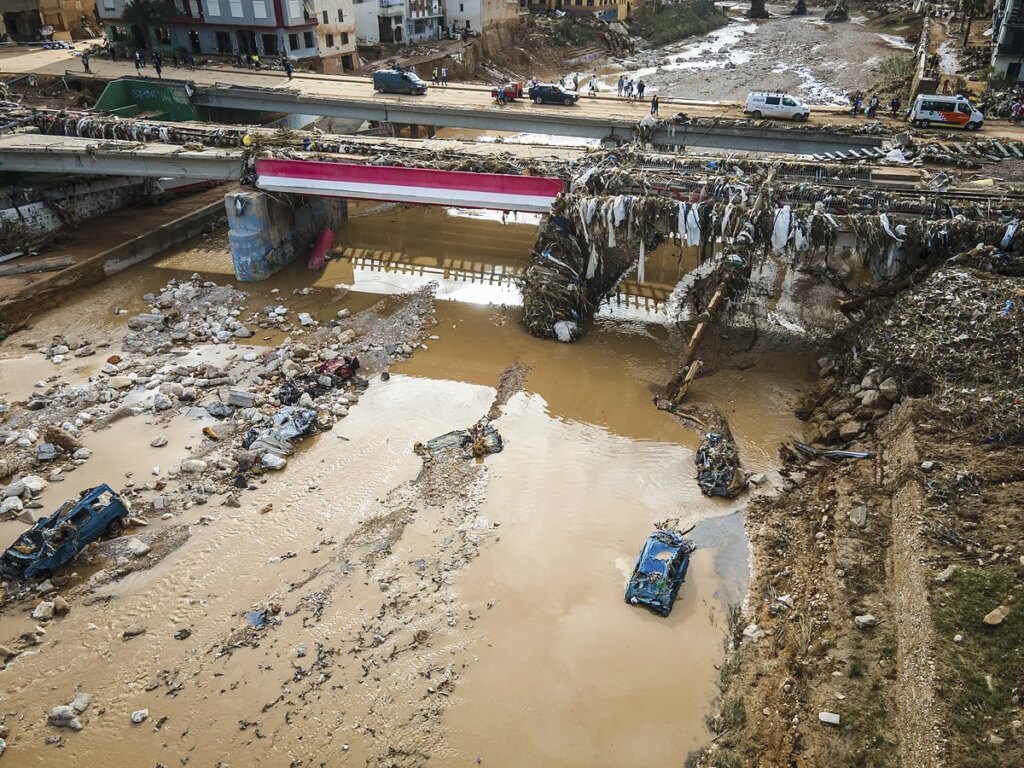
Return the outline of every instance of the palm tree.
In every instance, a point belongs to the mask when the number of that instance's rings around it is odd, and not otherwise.
[[[765,19],[769,18],[769,14],[766,9],[765,4],[765,0],[752,0],[750,9],[746,14],[748,18],[755,19]]]

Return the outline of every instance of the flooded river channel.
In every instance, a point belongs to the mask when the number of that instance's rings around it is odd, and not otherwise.
[[[188,539],[153,566],[72,599],[70,614],[48,624],[44,638],[0,671],[8,766],[313,765],[472,765],[572,767],[679,763],[709,737],[705,725],[724,651],[726,604],[744,594],[747,566],[741,512],[747,498],[715,501],[701,496],[693,471],[697,437],[650,403],[669,377],[681,344],[665,314],[665,301],[687,263],[669,251],[648,263],[648,285],[626,283],[581,342],[569,346],[530,337],[521,328],[514,271],[523,266],[536,237],[536,222],[439,209],[361,208],[338,235],[339,256],[320,274],[296,264],[264,283],[243,286],[250,311],[278,302],[326,321],[342,308],[360,313],[382,297],[437,281],[436,321],[425,347],[392,367],[389,381],[378,376],[335,429],[306,441],[287,465],[229,507],[220,494],[164,520],[151,512],[150,527],[182,527]],[[0,346],[0,395],[12,402],[27,400],[36,381],[56,375],[72,385],[94,375],[105,356],[118,351],[126,317],[146,309],[141,297],[180,277],[233,283],[224,233],[213,233],[182,250],[120,274],[44,314]],[[729,419],[747,471],[775,476],[778,441],[800,431],[790,405],[807,372],[797,360],[776,356],[744,371],[723,370],[696,382],[690,398],[715,403]],[[94,456],[40,496],[46,511],[96,482],[139,483],[191,454],[212,418],[183,407],[158,424],[152,411],[82,435]],[[506,448],[483,460],[484,476],[472,489],[454,489],[467,514],[416,503],[413,485],[423,463],[412,444],[473,423],[488,411],[503,371],[517,363],[528,372],[496,421]],[[668,518],[696,524],[697,551],[673,612],[666,620],[623,602],[624,585],[653,523]],[[53,363],[19,345],[58,333],[111,342],[97,357]],[[192,349],[192,357],[222,360],[280,342],[280,332],[258,330],[253,339]],[[50,708],[70,702],[78,691],[93,695],[79,733],[47,725]],[[8,607],[0,619],[0,643],[9,645],[35,625],[27,602]],[[254,638],[246,632],[246,612],[272,604],[280,606],[279,621]],[[21,522],[0,522],[4,547],[25,527]],[[80,587],[97,569],[75,564]],[[128,716],[144,708],[149,719],[135,726]],[[149,447],[157,433],[168,437],[167,448]],[[146,633],[122,640],[133,624]]]

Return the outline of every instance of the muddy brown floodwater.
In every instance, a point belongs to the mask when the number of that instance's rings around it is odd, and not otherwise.
[[[152,526],[191,524],[189,540],[153,567],[101,588],[48,627],[44,640],[0,672],[0,698],[9,735],[5,766],[281,765],[436,765],[568,766],[678,764],[708,737],[703,720],[714,697],[725,635],[725,602],[743,594],[747,567],[739,500],[728,502],[701,497],[692,466],[698,438],[650,404],[670,374],[678,345],[662,306],[681,268],[673,256],[647,270],[663,283],[626,286],[579,344],[535,340],[521,330],[512,272],[525,263],[537,226],[435,209],[377,209],[353,219],[339,234],[343,254],[318,275],[297,265],[259,285],[244,285],[250,310],[278,302],[328,318],[344,306],[356,313],[386,294],[438,280],[435,335],[385,382],[375,379],[346,420],[301,449],[284,470],[244,497],[242,508],[221,507],[219,499]],[[118,337],[124,321],[113,309],[142,310],[142,294],[197,271],[203,279],[230,282],[230,260],[220,233],[96,286],[71,302],[35,318],[33,330],[13,337],[0,350],[0,394],[24,400],[35,381],[58,372],[69,382],[90,375],[79,359],[55,366],[17,344],[58,332]],[[699,381],[691,392],[728,414],[748,471],[774,474],[777,442],[798,429],[789,402],[806,374],[800,359],[775,356],[746,371],[722,371]],[[456,512],[411,501],[421,463],[411,444],[473,423],[489,409],[501,372],[515,362],[528,368],[523,390],[513,395],[495,424],[506,440],[505,451],[487,458]],[[43,493],[47,508],[102,479],[116,485],[184,457],[206,422],[183,414],[159,425],[149,413],[83,436],[94,458]],[[665,620],[624,603],[622,594],[639,549],[655,522],[672,517],[697,525],[698,549],[673,614]],[[77,690],[94,695],[82,732],[58,731],[45,723],[48,710],[71,700]],[[246,610],[280,603],[280,622],[235,648]],[[0,643],[34,627],[25,604],[0,617]],[[146,448],[157,431],[171,438],[167,449]],[[0,530],[6,546],[22,526],[6,522]],[[279,340],[259,332],[242,351]],[[122,641],[129,624],[145,626],[146,634]],[[132,726],[129,714],[147,707],[148,722]],[[192,352],[217,357],[217,347]]]

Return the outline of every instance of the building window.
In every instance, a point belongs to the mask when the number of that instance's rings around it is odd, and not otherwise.
[[[327,48],[334,48],[334,35],[329,33],[325,35],[325,44]]]
[[[231,17],[242,17],[243,14],[242,9],[242,4],[241,0],[229,0],[230,11]]]
[[[161,44],[169,44],[171,41],[171,33],[170,29],[166,28],[156,28],[156,34],[157,42]]]
[[[219,0],[207,0],[207,7],[209,16],[220,16],[221,12],[219,6]]]
[[[288,13],[291,21],[295,22],[304,18],[303,7],[301,0],[289,0]]]
[[[313,32],[307,30],[304,34],[304,39],[305,47],[309,49],[315,48],[315,41]]]
[[[348,45],[349,43],[349,37],[348,33],[342,32],[341,35],[341,44],[344,45]]]
[[[253,14],[256,19],[267,19],[267,14],[265,0],[253,0]]]
[[[328,12],[323,10],[322,15],[324,25],[329,23],[328,15]]]
[[[261,35],[263,50],[265,55],[278,55],[278,36],[274,33],[266,33]]]
[[[104,10],[112,11],[115,9],[115,5],[114,0],[103,0],[103,4]]]
[[[298,35],[293,33],[288,35],[289,45],[289,49],[293,51],[300,49]]]
[[[459,8],[460,13],[464,12],[464,4],[460,3]]]
[[[233,51],[230,34],[224,31],[217,31],[216,33],[217,49],[220,54],[231,54]]]
[[[339,8],[337,12],[338,19],[339,23],[344,21],[344,15],[343,10]]]

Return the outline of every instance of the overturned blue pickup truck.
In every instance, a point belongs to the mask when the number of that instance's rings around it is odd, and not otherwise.
[[[0,557],[0,578],[23,580],[51,575],[76,557],[82,549],[105,534],[117,535],[123,532],[129,513],[126,502],[107,485],[103,484],[82,492],[77,499],[68,500],[53,514],[40,520],[20,536]]]
[[[691,555],[694,550],[693,544],[685,538],[684,533],[671,528],[658,527],[649,537],[642,548],[625,594],[625,601],[633,605],[641,605],[664,617],[669,615],[688,569]]]

